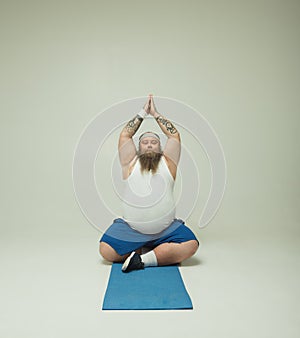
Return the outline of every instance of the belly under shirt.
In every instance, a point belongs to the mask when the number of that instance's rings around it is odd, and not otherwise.
[[[165,159],[162,155],[157,170],[154,175],[150,172],[144,171],[142,175],[140,168],[140,163],[138,158],[131,173],[127,179],[123,181],[125,184],[122,202],[123,218],[132,228],[142,233],[149,234],[159,233],[168,227],[175,217],[175,204],[173,194],[174,182],[175,182],[170,172]]]

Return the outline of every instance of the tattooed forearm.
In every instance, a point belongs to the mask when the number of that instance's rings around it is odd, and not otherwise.
[[[134,118],[129,121],[125,127],[125,130],[131,135],[129,136],[133,136],[136,132],[140,126],[143,121],[143,119],[140,115],[136,115]]]
[[[169,133],[173,135],[177,133],[179,133],[178,132],[174,125],[167,119],[161,116],[157,116],[156,119],[160,126],[162,130],[168,134]]]

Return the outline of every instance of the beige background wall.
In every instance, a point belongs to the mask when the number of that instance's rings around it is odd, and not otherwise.
[[[211,124],[219,137],[225,152],[228,173],[226,191],[220,210],[209,226],[201,231],[195,228],[203,244],[234,237],[251,252],[252,243],[258,238],[273,242],[281,251],[282,245],[292,245],[296,256],[300,252],[294,241],[299,239],[299,83],[299,19],[300,1],[227,1],[0,1],[1,62],[0,90],[1,184],[1,238],[4,259],[14,252],[22,265],[22,257],[32,246],[36,246],[34,257],[46,246],[51,251],[59,241],[74,239],[86,240],[96,257],[98,233],[82,215],[74,197],[71,172],[74,148],[83,129],[89,121],[108,106],[130,98],[145,96],[149,93],[182,101],[198,110]]]

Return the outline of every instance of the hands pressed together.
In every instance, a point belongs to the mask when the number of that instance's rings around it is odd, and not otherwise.
[[[153,98],[153,95],[151,94],[149,94],[147,101],[144,106],[143,108],[146,112],[146,113],[151,115],[153,116],[158,113],[155,106]]]

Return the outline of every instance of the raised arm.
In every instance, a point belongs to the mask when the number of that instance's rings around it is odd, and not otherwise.
[[[150,107],[150,99],[148,99],[142,110],[125,125],[120,134],[119,138],[118,147],[120,163],[123,168],[129,165],[129,164],[133,159],[136,156],[137,152],[135,145],[132,138],[139,128],[143,121],[144,117],[148,114]]]
[[[151,95],[150,100],[150,113],[156,120],[159,126],[166,136],[168,137],[163,153],[171,166],[177,166],[180,158],[181,146],[181,142],[180,135],[177,129],[172,122],[171,122],[165,117],[157,112],[157,110],[154,104],[153,98]],[[176,170],[174,167],[172,171]]]

